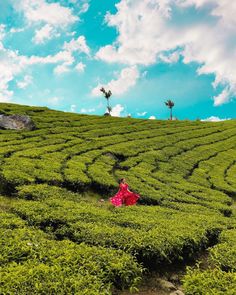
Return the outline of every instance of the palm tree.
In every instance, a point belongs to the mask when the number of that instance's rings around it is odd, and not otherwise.
[[[174,106],[174,102],[170,100],[167,100],[165,103],[165,104],[170,110],[170,120],[172,120],[172,109]]]
[[[111,115],[112,108],[111,107],[109,103],[109,100],[112,94],[112,92],[110,90],[108,91],[105,90],[103,86],[100,90],[104,95],[107,101],[107,106],[108,114]]]

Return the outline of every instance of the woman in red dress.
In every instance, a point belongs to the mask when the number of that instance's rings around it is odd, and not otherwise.
[[[127,206],[136,204],[136,203],[140,197],[139,195],[130,191],[129,192],[128,185],[125,181],[125,178],[121,178],[119,182],[119,191],[114,196],[110,198],[111,203],[115,206],[118,207],[123,205],[123,204]]]

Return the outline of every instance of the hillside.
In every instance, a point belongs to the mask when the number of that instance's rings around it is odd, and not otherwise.
[[[9,114],[27,114],[34,120],[37,129],[32,131],[0,130],[0,193],[1,269],[0,294],[84,294],[95,295],[116,294],[122,289],[136,291],[142,277],[154,270],[160,273],[172,266],[181,263],[185,265],[190,261],[196,261],[201,253],[207,249],[209,263],[204,269],[196,267],[188,270],[182,282],[185,294],[235,294],[236,286],[236,220],[234,199],[236,195],[236,120],[213,123],[196,121],[163,121],[81,115],[56,111],[40,107],[31,107],[0,103],[0,113]],[[118,179],[124,176],[130,185],[130,189],[140,194],[141,198],[137,206],[115,208],[106,200],[117,192]]]

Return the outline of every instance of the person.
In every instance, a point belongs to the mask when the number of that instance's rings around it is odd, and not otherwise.
[[[126,182],[125,178],[121,178],[119,182],[119,190],[114,196],[110,198],[110,201],[114,206],[119,207],[123,205],[123,204],[127,206],[133,205],[137,203],[137,202],[140,197],[139,195],[133,192],[132,192],[128,189],[128,185]]]

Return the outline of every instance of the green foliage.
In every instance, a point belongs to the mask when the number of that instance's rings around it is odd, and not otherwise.
[[[120,288],[134,287],[141,274],[142,269],[134,260],[131,256],[121,251],[117,251],[105,249],[98,247],[90,247],[84,244],[77,245],[74,243],[66,240],[62,241],[56,241],[40,231],[26,226],[20,219],[15,217],[15,215],[3,213],[1,216],[0,226],[1,239],[0,244],[1,254],[0,258],[1,266],[1,281],[0,286],[1,290],[1,294],[27,294],[31,293],[40,294],[100,294],[111,294],[110,289],[112,283]]]
[[[188,272],[184,279],[184,289],[186,295],[234,295],[236,288],[236,273],[229,272],[229,273],[225,272],[217,268],[212,270],[211,269],[203,271],[199,269],[188,269]]]
[[[220,236],[219,243],[219,244],[212,248],[211,251],[211,257],[215,264],[219,266],[224,270],[228,270],[227,271],[231,270],[235,272],[236,272],[236,229],[231,229],[229,230],[223,231]]]
[[[7,114],[27,114],[36,122],[37,129],[33,131],[0,130],[0,192],[6,195],[11,194],[10,198],[0,197],[0,211],[1,215],[0,228],[2,238],[1,247],[1,294],[22,294],[111,294],[113,286],[135,289],[143,269],[135,260],[149,268],[156,268],[161,265],[183,260],[187,257],[195,258],[196,254],[219,240],[219,244],[210,250],[211,260],[216,267],[212,270],[189,270],[185,280],[187,294],[229,294],[233,288],[225,284],[230,283],[235,284],[235,234],[236,220],[231,197],[236,196],[236,122],[232,120],[217,123],[182,121],[160,121],[81,115],[51,110],[47,108],[33,107],[11,104],[0,104],[0,112]],[[108,202],[100,202],[96,200],[114,195],[118,187],[117,179],[126,177],[131,190],[141,195],[138,206],[115,208]],[[95,198],[86,196],[96,194]]]
[[[193,257],[199,251],[207,246],[213,238],[216,238],[221,230],[226,228],[228,221],[217,213],[213,211],[210,216],[208,210],[202,210],[200,215],[194,212],[195,207],[192,208],[192,214],[187,216],[185,212],[157,206],[151,207],[147,206],[127,207],[117,210],[107,205],[102,206],[96,203],[87,202],[77,199],[76,202],[71,198],[57,199],[59,198],[49,197],[42,202],[30,201],[12,201],[10,207],[12,211],[28,222],[29,225],[38,227],[60,239],[64,238],[68,238],[79,244],[83,242],[90,245],[99,246],[110,248],[121,249],[137,257],[142,263],[149,264],[159,264],[165,261],[183,260],[185,256]],[[38,196],[42,197],[40,191]],[[23,188],[23,195],[25,191]]]
[[[80,194],[73,193],[65,189],[56,186],[52,186],[47,184],[33,184],[31,185],[26,185],[18,186],[17,189],[17,197],[22,198],[28,200],[43,200],[47,198],[52,198],[50,197],[57,198],[70,199],[75,201],[81,198]]]

